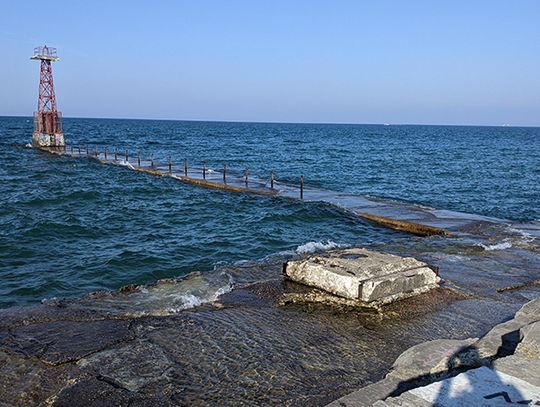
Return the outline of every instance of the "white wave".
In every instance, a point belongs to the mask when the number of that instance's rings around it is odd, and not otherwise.
[[[119,163],[119,165],[125,166],[133,170],[134,168],[134,166],[128,161],[124,160],[120,160]]]
[[[77,300],[51,298],[41,300],[44,304],[54,306],[62,302],[82,302],[88,307],[101,310],[105,310],[111,314],[127,315],[132,317],[159,316],[170,315],[208,303],[215,303],[220,296],[233,290],[234,286],[233,277],[227,273],[220,273],[207,275],[200,273],[192,273],[183,278],[158,280],[155,284],[135,287],[132,291],[124,292],[120,291],[112,292],[104,296],[84,296]]]
[[[325,242],[320,241],[316,242],[314,241],[306,243],[297,247],[296,252],[298,254],[307,254],[312,253],[329,250],[339,248],[347,247],[347,245],[340,244],[329,240]]]
[[[175,308],[174,311],[178,311],[180,309],[188,309],[193,308],[199,306],[204,302],[203,299],[192,294],[187,294],[183,295],[178,295],[178,300],[182,303],[181,307]]]
[[[288,257],[293,256],[298,253],[295,251],[297,250],[283,250],[285,251],[280,251],[278,252],[264,257],[263,260],[271,259],[277,257]]]
[[[32,148],[32,145],[29,143],[28,143],[24,145],[26,146],[24,147],[28,148]]]
[[[509,227],[508,230],[509,232],[518,234],[519,236],[520,234],[521,240],[525,243],[529,243],[534,241],[535,239],[535,237],[531,234],[523,230],[515,228]]]
[[[233,288],[232,279],[231,282],[219,288],[213,292],[210,292],[205,295],[200,295],[200,296],[190,293],[176,295],[173,301],[179,305],[174,307],[170,307],[166,310],[170,313],[176,313],[185,310],[194,308],[206,303],[211,303],[217,301],[220,296],[229,292],[232,291]]]
[[[447,260],[448,261],[454,263],[462,263],[467,260],[467,257],[463,256],[464,255],[450,254],[436,254],[434,257]]]
[[[502,250],[508,249],[512,247],[512,243],[510,240],[506,239],[503,241],[495,244],[489,245],[482,244],[478,244],[478,246],[482,247],[483,249],[487,251]]]

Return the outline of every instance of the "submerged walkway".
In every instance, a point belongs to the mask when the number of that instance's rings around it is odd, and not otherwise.
[[[498,224],[506,224],[504,220],[446,210],[440,210],[396,201],[312,188],[304,186],[303,177],[299,177],[299,183],[296,185],[275,180],[272,174],[267,181],[251,177],[247,169],[241,174],[229,170],[225,167],[219,171],[201,166],[192,166],[186,162],[177,163],[163,162],[138,156],[129,156],[127,151],[121,154],[114,151],[101,151],[72,145],[62,149],[42,149],[50,153],[74,158],[83,157],[95,160],[104,164],[117,165],[156,176],[168,176],[183,182],[203,187],[246,193],[282,197],[314,202],[326,202],[340,207],[376,224],[397,230],[424,236],[433,235],[450,236],[470,228],[479,223]]]

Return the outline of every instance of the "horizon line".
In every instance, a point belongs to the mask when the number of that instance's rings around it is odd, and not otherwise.
[[[370,123],[348,122],[310,122],[278,121],[237,120],[193,119],[161,118],[149,118],[145,117],[141,118],[125,117],[101,117],[79,116],[66,116],[62,115],[62,119],[81,119],[104,120],[131,120],[154,121],[167,121],[190,122],[230,123],[267,124],[287,124],[310,125],[336,125],[381,126],[435,126],[458,127],[499,127],[522,128],[540,128],[540,125],[504,124],[444,124],[422,123]],[[33,115],[0,115],[0,117],[28,118],[33,119]]]

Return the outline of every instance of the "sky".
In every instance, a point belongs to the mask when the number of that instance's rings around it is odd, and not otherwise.
[[[0,115],[31,115],[37,105],[39,63],[29,59],[35,46],[46,44],[57,48],[61,60],[53,66],[58,105],[65,117],[151,118],[163,119],[283,122],[451,124],[540,126],[540,0],[399,0],[345,1],[292,0],[102,1],[32,1],[0,0],[0,42],[3,58],[0,68]]]

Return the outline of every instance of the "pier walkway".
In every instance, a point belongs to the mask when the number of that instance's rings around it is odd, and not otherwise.
[[[439,210],[422,206],[380,198],[370,197],[309,187],[304,186],[304,176],[298,176],[298,185],[277,180],[272,172],[266,181],[251,176],[246,168],[242,172],[233,171],[225,166],[219,170],[207,168],[204,161],[201,166],[194,166],[186,161],[176,162],[165,162],[137,155],[131,156],[126,150],[121,153],[117,151],[69,145],[64,148],[41,149],[50,153],[69,157],[93,159],[104,164],[116,165],[157,176],[168,176],[183,182],[203,187],[246,193],[280,197],[315,202],[324,202],[335,205],[358,216],[382,226],[422,236],[435,235],[449,236],[470,228],[479,223],[502,224],[507,222],[498,219],[446,210]]]

